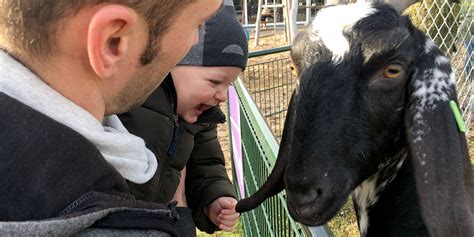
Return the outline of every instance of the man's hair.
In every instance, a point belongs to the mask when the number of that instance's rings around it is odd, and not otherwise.
[[[28,55],[39,60],[47,58],[52,55],[55,45],[56,30],[61,19],[78,13],[82,7],[106,3],[112,3],[124,5],[133,9],[146,20],[149,26],[149,39],[147,44],[152,47],[157,45],[160,39],[166,32],[177,14],[188,4],[195,0],[20,0],[0,0],[0,48],[13,53],[19,53]],[[141,64],[147,64],[157,55],[149,52],[141,57]]]

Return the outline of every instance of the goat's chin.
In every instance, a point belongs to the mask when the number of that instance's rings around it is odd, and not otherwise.
[[[293,196],[287,192],[287,203],[289,212],[291,217],[298,222],[308,226],[319,226],[325,224],[335,216],[345,203],[348,198],[350,191],[342,195],[330,197],[325,200],[316,200],[309,202],[305,204],[301,204],[298,200],[302,200],[297,195]]]

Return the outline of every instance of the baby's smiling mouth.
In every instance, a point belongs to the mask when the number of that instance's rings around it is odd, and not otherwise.
[[[195,109],[195,110],[199,115],[205,111],[213,107],[214,107],[214,106],[203,104],[198,105]]]
[[[194,110],[197,116],[199,116],[205,111],[217,105],[200,104],[197,106],[196,106]]]

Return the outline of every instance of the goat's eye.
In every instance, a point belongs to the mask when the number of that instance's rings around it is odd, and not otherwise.
[[[395,78],[399,77],[403,70],[403,67],[400,65],[396,64],[392,64],[385,67],[383,73],[384,77],[389,78]]]

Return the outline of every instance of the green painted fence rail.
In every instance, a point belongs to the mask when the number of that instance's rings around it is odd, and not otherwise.
[[[271,171],[277,156],[279,146],[270,128],[267,126],[264,118],[241,80],[237,80],[233,85],[238,95],[238,99],[240,107],[241,137],[242,148],[245,195],[247,197],[254,193],[264,183]],[[309,228],[294,221],[289,215],[286,204],[284,191],[264,202],[261,206],[250,212],[242,214],[241,218],[243,225],[245,236],[262,236],[266,237],[287,236],[302,236],[331,237],[332,233],[327,226]],[[240,199],[242,197],[237,182],[234,183]],[[237,180],[235,168],[233,170],[234,180]]]

